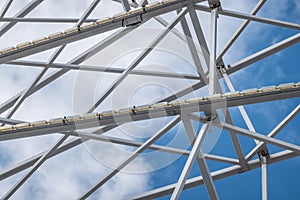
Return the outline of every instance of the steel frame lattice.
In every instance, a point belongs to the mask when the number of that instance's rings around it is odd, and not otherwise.
[[[18,23],[24,22],[29,23],[75,23],[74,28],[36,40],[22,44],[0,51],[0,63],[4,64],[42,68],[42,70],[26,88],[0,105],[0,113],[6,113],[0,120],[2,124],[0,131],[0,141],[3,141],[56,133],[62,134],[61,138],[49,149],[1,172],[0,179],[2,181],[25,170],[30,169],[19,180],[2,198],[9,199],[30,177],[47,160],[75,147],[89,140],[95,140],[136,147],[135,152],[82,195],[78,199],[86,199],[135,159],[139,154],[148,149],[187,156],[186,162],[176,183],[155,189],[129,198],[134,199],[152,199],[171,194],[171,199],[179,199],[181,192],[186,189],[205,184],[210,199],[220,199],[214,181],[252,170],[257,168],[261,168],[262,199],[268,199],[267,170],[268,165],[298,156],[300,150],[300,146],[275,138],[278,132],[282,129],[296,116],[300,108],[300,104],[287,116],[267,135],[261,134],[256,131],[243,105],[296,97],[300,97],[300,87],[299,83],[278,86],[269,91],[267,87],[259,90],[250,95],[245,92],[236,92],[229,75],[241,70],[300,41],[300,32],[236,62],[225,65],[223,57],[245,29],[251,21],[297,30],[300,30],[299,24],[256,16],[266,0],[260,0],[253,10],[249,14],[223,9],[220,0],[166,0],[158,3],[150,4],[145,0],[139,2],[124,0],[114,0],[123,6],[124,12],[107,19],[90,19],[90,15],[99,4],[100,0],[93,0],[80,18],[29,18],[25,16],[41,4],[44,0],[33,0],[13,17],[4,17],[14,0],[7,0],[0,14],[1,21],[6,23],[0,29],[0,37],[7,33]],[[115,137],[100,135],[119,126],[114,122],[113,118],[101,119],[101,113],[96,115],[97,119],[102,126],[99,130],[89,133],[80,133],[73,124],[64,121],[49,127],[47,122],[37,127],[36,123],[29,123],[12,117],[26,99],[32,95],[71,70],[82,70],[98,72],[107,72],[120,74],[116,81],[104,91],[87,113],[93,112],[122,82],[129,74],[190,79],[200,81],[187,88],[165,97],[156,103],[169,102],[168,108],[161,108],[176,116],[162,129],[153,135],[145,142],[133,141]],[[80,64],[117,40],[150,20],[155,20],[166,27],[127,69],[115,68],[104,68]],[[139,64],[166,35],[180,22],[184,36],[192,37],[190,27],[195,31],[195,40],[189,40],[178,33],[178,39],[186,42],[198,71],[197,75],[185,74],[181,75],[156,71],[150,71],[135,69]],[[237,158],[231,158],[219,155],[203,153],[201,146],[208,130],[213,126],[228,130]],[[116,30],[115,32],[66,63],[59,63],[55,61],[69,43],[81,40],[110,30]],[[206,113],[207,117],[199,117],[192,108],[187,112],[182,112],[171,102],[206,85],[208,89],[208,96],[204,101],[195,103]],[[191,150],[175,148],[153,144],[179,122],[182,122],[191,145]],[[217,54],[217,36],[218,14],[244,20],[222,50]],[[228,108],[217,108],[211,109],[211,105],[224,97],[228,97],[227,107],[237,107],[248,129],[242,128],[234,125]],[[209,45],[204,36],[198,17],[197,12],[206,12],[211,15],[210,28],[210,40]],[[17,59],[58,47],[47,62],[17,60]],[[243,148],[239,141],[238,134],[254,140],[257,145],[245,156]],[[229,164],[232,166],[211,172],[206,160],[211,160]],[[202,68],[195,44],[202,46],[201,50],[210,54],[203,53],[205,63],[209,67],[207,72]],[[188,179],[194,161],[198,166],[201,176]],[[266,144],[270,144],[286,149],[270,155]],[[134,114],[134,121],[145,120],[153,118],[147,112],[143,114]],[[160,15],[175,11],[178,15],[169,22]],[[221,109],[226,115],[225,122],[220,121],[214,109]],[[226,93],[220,88],[219,79],[223,79],[231,94]],[[198,134],[194,128],[192,121],[203,124]],[[86,129],[92,126],[83,115],[81,121]],[[48,75],[49,69],[60,69]],[[191,24],[187,23],[186,18],[188,14],[191,20]],[[111,116],[119,117],[120,113],[112,113]],[[71,136],[78,138],[66,141]],[[254,159],[255,155],[259,155],[259,159]],[[190,106],[185,101],[184,106]]]

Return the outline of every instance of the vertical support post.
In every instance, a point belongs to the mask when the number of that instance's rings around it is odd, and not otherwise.
[[[262,167],[261,165],[262,175],[262,200],[267,200],[268,198],[268,194],[267,179],[267,160],[266,156],[262,156],[261,159],[261,163]]]
[[[217,20],[218,8],[213,8],[211,12],[211,26],[210,45],[210,57],[209,76],[209,95],[213,95],[215,92],[216,73],[216,48],[217,30]]]

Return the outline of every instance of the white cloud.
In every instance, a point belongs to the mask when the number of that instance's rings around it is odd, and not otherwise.
[[[33,194],[37,199],[72,199],[77,197],[102,178],[110,169],[102,165],[91,156],[88,152],[92,146],[86,148],[83,145],[47,161],[15,195],[14,199],[31,199]],[[78,72],[70,72],[27,99],[13,118],[28,120],[46,119],[65,115],[74,114],[74,99],[73,93],[77,79]],[[149,188],[150,178],[144,174],[120,173],[105,185],[93,196],[100,199],[117,199],[143,191]],[[57,135],[44,137],[25,139],[5,142],[1,143],[1,160],[5,154],[7,161],[0,169],[5,169],[8,164],[14,164],[32,155],[47,149],[48,146],[56,141]],[[126,53],[129,49],[134,49],[149,43],[158,32],[149,32],[143,34],[142,30],[138,30],[122,41],[117,42],[106,50],[89,59],[85,64],[100,66],[107,66],[119,55]],[[34,69],[3,65],[0,70],[1,90],[0,102],[3,102],[26,87],[41,69]],[[12,28],[9,33],[0,38],[0,46],[4,47],[39,37],[73,26],[69,24],[53,25],[30,24],[24,23]],[[181,42],[174,42],[175,38],[171,35],[160,44],[161,48],[167,46],[172,50],[166,53],[163,59],[154,53],[150,55],[152,61],[169,66],[174,65],[173,72],[195,73],[195,67],[181,67],[191,61],[191,57],[186,46]],[[79,17],[91,1],[80,1],[80,3],[72,1],[60,1],[45,1],[38,8],[27,16],[34,17]],[[114,106],[118,108],[127,106],[130,99],[127,94],[130,89],[132,93],[137,85],[146,82],[159,82],[159,78],[147,78],[136,76],[131,76],[119,88],[118,102]],[[243,20],[233,20],[220,15],[218,33],[221,39],[217,43],[220,50]],[[108,36],[111,32],[69,45],[57,61],[62,62],[69,60],[104,36]],[[165,95],[170,89],[176,90],[187,84],[178,81],[161,79],[160,84],[169,87],[168,89],[155,90],[132,101],[141,102],[149,101]],[[118,3],[113,3],[109,0],[103,0],[98,8],[92,13],[91,17],[99,18],[112,15],[121,11],[122,7]],[[286,11],[283,1],[273,7],[274,2],[267,5],[269,9],[264,9],[261,14],[271,17],[285,17]],[[231,10],[238,9],[243,12],[249,12],[256,2],[240,1],[224,1],[223,6]],[[247,50],[245,38],[239,39],[239,47],[230,51],[230,55],[226,58],[228,62],[245,55]],[[140,158],[130,166],[135,171],[147,171],[153,167],[150,163]],[[199,17],[204,28],[204,32],[209,45],[209,15],[199,13]],[[127,157],[129,153],[122,155],[112,155],[104,151],[102,155],[115,164]],[[116,75],[114,75],[102,80],[95,94],[100,95]],[[4,194],[8,189],[19,177],[0,182],[0,188],[6,188],[0,190],[0,196]],[[12,15],[25,5],[25,1],[14,1],[14,6],[7,15]],[[171,68],[149,65],[144,65],[137,68],[139,69],[158,70],[167,71]],[[50,52],[35,55],[27,59],[46,61],[51,53]],[[86,98],[81,102],[79,111],[75,110],[77,112],[86,110],[85,106],[92,103]],[[117,62],[122,67],[128,66],[129,60],[126,56]],[[125,138],[133,138],[112,130],[110,134]],[[154,133],[154,128],[147,130],[144,136],[149,136]],[[91,76],[86,75],[82,81],[86,82],[91,81]],[[107,100],[100,108],[111,107]],[[173,58],[172,55],[179,55],[187,60]],[[150,22],[149,27],[157,27],[156,22]],[[131,131],[136,135],[140,133],[139,129]],[[277,74],[281,74],[280,68],[276,68]],[[99,147],[104,147],[95,142],[93,144]],[[299,2],[296,7],[300,9]],[[254,36],[249,39],[254,41]],[[180,49],[177,53],[174,49]],[[138,55],[138,51],[132,53]]]

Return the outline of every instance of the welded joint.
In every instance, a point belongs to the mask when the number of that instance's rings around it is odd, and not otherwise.
[[[208,0],[209,6],[211,9],[215,9],[216,8],[220,9],[221,8],[221,4],[219,0]]]
[[[226,73],[225,65],[223,64],[218,64],[217,62],[216,69],[216,73],[219,78],[220,78],[224,76],[222,75]]]
[[[270,157],[269,153],[267,149],[268,148],[264,148],[258,152],[259,159],[260,159],[262,163],[265,163]]]
[[[200,118],[205,121],[210,122],[212,121],[217,122],[218,118],[219,120],[218,115],[216,111],[204,111],[205,115],[206,116]]]
[[[244,173],[250,171],[251,170],[249,166],[247,165],[244,167],[240,166],[242,167],[238,169],[238,174]]]
[[[224,64],[222,63],[217,63],[217,68],[220,73],[221,74],[225,74],[226,72],[226,68]]]
[[[260,157],[261,164],[265,164],[263,165],[267,164],[267,162],[268,158],[265,156],[261,156],[263,157]]]

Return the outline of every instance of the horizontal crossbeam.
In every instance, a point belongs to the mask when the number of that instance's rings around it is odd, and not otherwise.
[[[237,165],[216,171],[211,173],[212,178],[214,181],[226,178],[227,177],[235,175],[251,170],[255,169],[260,167],[261,165],[260,159],[255,159],[257,160],[249,161],[247,170],[243,169],[241,166]],[[166,186],[152,190],[143,194],[128,198],[129,199],[133,200],[134,199],[153,199],[161,197],[172,193],[176,186],[176,184],[172,184],[167,186]],[[279,162],[297,156],[297,154],[288,150],[271,155],[268,160],[268,164],[271,164]],[[204,184],[202,175],[197,177],[193,178],[187,180],[184,189],[187,189],[202,185]]]
[[[9,61],[27,56],[34,54],[60,46],[64,44],[70,43],[102,33],[117,29],[126,26],[130,26],[130,24],[124,24],[127,23],[131,23],[133,24],[145,22],[153,17],[186,7],[187,5],[194,4],[201,2],[201,0],[179,0],[169,1],[159,3],[149,4],[143,8],[139,8],[126,12],[118,14],[110,18],[99,20],[94,23],[89,24],[80,26],[76,29],[67,30],[63,32],[52,34],[44,38],[23,44],[17,45],[16,48],[12,48],[5,50],[0,51],[0,63],[5,63]]]
[[[224,108],[224,106],[229,107],[258,103],[296,97],[300,97],[300,87],[296,86],[297,84],[292,87],[294,88],[280,89],[280,87],[263,88],[259,90],[257,89],[239,93],[235,93],[235,96],[230,96],[233,94],[224,95],[218,94],[211,96],[188,100],[180,102],[169,103],[165,102],[158,104],[146,105],[135,108],[130,108],[122,109],[117,112],[115,111],[111,111],[103,113],[95,113],[84,115],[81,117],[76,116],[72,117],[55,119],[47,121],[35,122],[31,124],[22,124],[14,126],[9,126],[0,128],[0,141],[53,133],[69,131],[73,131],[79,128],[81,129],[115,124],[135,121],[139,121],[152,118],[158,118],[177,115],[183,112],[188,113],[204,111],[211,109],[212,103],[215,109]]]

